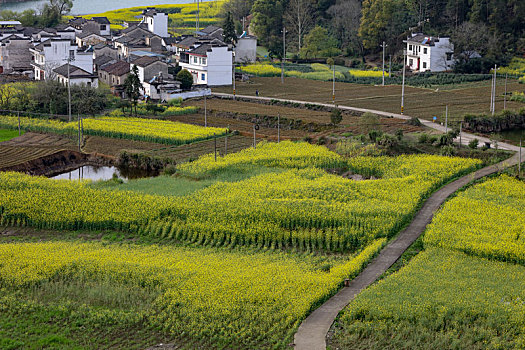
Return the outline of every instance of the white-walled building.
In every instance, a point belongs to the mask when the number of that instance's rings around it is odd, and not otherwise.
[[[146,23],[148,26],[148,30],[153,33],[163,38],[169,37],[168,30],[168,16],[166,13],[160,12],[153,8],[149,8],[143,12],[143,23]]]
[[[56,76],[56,80],[65,85],[66,85],[70,82],[71,86],[84,84],[91,87],[96,88],[98,87],[98,76],[73,65],[69,65],[65,64],[53,70]]]
[[[237,40],[237,42],[234,48],[234,55],[236,63],[254,63],[256,60],[257,38],[254,36],[248,35],[245,31]]]
[[[414,34],[413,36],[405,41],[407,46],[407,61],[406,63],[412,71],[421,72],[429,71],[436,72],[451,70],[454,63],[454,58],[453,56],[454,48],[449,38],[443,38],[427,36],[423,34]]]
[[[93,54],[90,52],[77,52],[77,45],[72,44],[70,40],[65,39],[51,38],[37,45],[29,50],[33,57],[31,65],[34,67],[34,76],[36,80],[45,80],[54,75],[54,69],[59,67],[67,63],[68,58],[70,59],[72,64],[90,73],[93,73]]]
[[[182,69],[187,69],[193,76],[194,80],[194,84],[198,85],[219,86],[232,84],[233,52],[227,45],[202,44],[188,51],[184,54],[179,63]]]

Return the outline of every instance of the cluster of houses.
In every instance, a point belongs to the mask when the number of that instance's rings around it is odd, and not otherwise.
[[[17,74],[24,75],[36,80],[57,80],[65,84],[84,84],[95,87],[101,82],[110,86],[114,94],[122,96],[124,91],[123,82],[135,65],[138,70],[138,75],[143,87],[144,96],[153,99],[168,99],[172,95],[180,91],[180,83],[176,81],[173,73],[177,71],[177,66],[190,72],[194,79],[194,85],[206,87],[228,85],[232,84],[234,63],[246,63],[255,62],[256,56],[257,38],[244,32],[239,38],[235,46],[224,43],[222,28],[211,25],[191,35],[175,37],[168,34],[168,15],[153,8],[149,8],[143,11],[140,21],[124,23],[124,29],[116,31],[111,30],[109,20],[105,17],[95,17],[88,19],[81,17],[75,17],[66,24],[61,24],[54,28],[35,28],[23,27],[18,21],[0,21],[0,74]]]

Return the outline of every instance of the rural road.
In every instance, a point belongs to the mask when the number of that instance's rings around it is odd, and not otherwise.
[[[428,198],[407,228],[402,231],[395,240],[391,241],[369,265],[355,278],[350,282],[349,286],[342,289],[335,295],[314,311],[303,321],[294,337],[295,350],[326,350],[326,336],[330,328],[340,311],[345,307],[364,289],[370,285],[399,259],[405,251],[425,230],[432,219],[434,214],[447,199],[458,190],[473,181],[497,172],[507,167],[515,165],[519,162],[519,154],[517,153],[510,158],[500,163],[483,168],[473,173],[464,176],[448,184],[437,191]],[[374,110],[338,105],[339,109],[362,112],[369,112],[379,115],[408,120],[410,116]],[[284,102],[304,104],[310,103],[333,108],[333,105],[313,102],[241,95],[237,95],[238,98],[267,101],[276,100]],[[475,137],[482,143],[488,142],[492,143],[490,139],[468,133],[462,132],[461,143],[466,144]],[[422,124],[428,127],[442,132],[446,131],[444,126],[423,119],[419,119]],[[518,152],[519,147],[505,143],[498,143],[500,149]],[[234,98],[231,94],[214,93],[215,96],[226,98]],[[459,143],[460,139],[454,140]]]
[[[238,98],[265,101],[270,101],[274,100],[282,102],[303,104],[313,104],[325,107],[333,108],[334,104],[318,103],[318,102],[294,100],[276,98],[272,97],[253,96],[247,95],[236,95],[235,97]],[[360,112],[364,113],[368,112],[387,117],[391,117],[399,119],[408,120],[413,117],[410,116],[370,109],[359,108],[341,105],[337,105],[337,108],[344,110]],[[466,146],[472,139],[477,138],[480,142],[480,146],[487,142],[492,144],[492,142],[489,138],[483,137],[468,133],[462,131],[461,138],[461,143]],[[446,129],[445,126],[423,119],[419,118],[420,122],[425,126],[444,133]],[[499,142],[497,148],[510,151],[519,151],[519,147],[505,143]],[[222,93],[212,93],[212,96],[234,99],[234,95]],[[455,141],[459,144],[459,136]]]

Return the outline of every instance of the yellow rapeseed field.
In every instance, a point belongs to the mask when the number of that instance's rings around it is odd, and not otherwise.
[[[155,142],[167,144],[178,145],[194,142],[225,134],[228,131],[224,128],[204,127],[176,122],[153,119],[149,119],[126,117],[102,117],[98,118],[89,118],[83,119],[83,129],[85,134],[115,138],[120,138],[151,142]],[[67,123],[56,120],[49,120],[25,117],[21,117],[21,128],[28,131],[35,131],[56,133],[63,134],[73,134],[77,132],[78,126],[78,121]],[[0,116],[0,127],[14,129],[18,128],[18,118],[14,116]]]
[[[354,277],[361,269],[384,245],[385,238],[374,242],[356,256],[334,260],[325,269],[315,263],[315,257],[300,258],[281,253],[247,252],[200,248],[173,247],[152,245],[147,246],[93,243],[59,242],[0,244],[0,289],[4,292],[0,299],[0,311],[7,307],[16,307],[21,312],[29,314],[39,305],[46,306],[46,300],[34,300],[32,304],[10,300],[6,289],[24,291],[29,295],[37,294],[41,285],[67,286],[77,281],[88,284],[94,281],[104,281],[105,285],[138,291],[153,291],[158,295],[150,309],[142,310],[131,318],[125,310],[113,309],[107,304],[90,305],[87,299],[82,308],[71,311],[76,319],[106,325],[123,324],[140,321],[153,328],[161,329],[176,339],[191,340],[215,348],[237,348],[286,347],[299,323],[316,306],[338,290],[344,279]],[[59,301],[62,309],[74,308],[75,303]]]

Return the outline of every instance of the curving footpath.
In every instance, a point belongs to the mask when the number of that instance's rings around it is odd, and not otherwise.
[[[338,313],[345,307],[364,289],[370,285],[399,259],[405,251],[425,230],[432,219],[434,214],[451,195],[471,182],[517,164],[519,160],[518,152],[508,159],[497,164],[486,167],[464,176],[444,186],[429,197],[424,203],[421,209],[417,212],[409,226],[400,233],[395,240],[391,241],[365,269],[345,287],[314,311],[303,321],[294,337],[294,345],[296,350],[326,350],[326,336]],[[337,105],[339,109],[361,112],[369,112],[379,115],[403,119],[411,119],[410,116],[368,109]],[[329,107],[334,105],[314,102],[264,97],[257,97],[245,95],[235,95],[239,98],[266,101],[276,100],[283,102],[305,104],[309,103]],[[467,145],[472,139],[476,138],[481,142],[493,142],[487,138],[468,133],[462,132],[461,143]],[[443,132],[447,131],[444,126],[423,119],[419,119],[422,124],[428,127]],[[519,152],[520,148],[506,143],[499,143],[499,148],[510,151]],[[213,93],[213,95],[224,98],[234,98],[232,94]],[[454,140],[459,143],[460,139]]]
[[[510,158],[498,164],[483,168],[473,173],[464,176],[443,187],[428,198],[409,226],[399,234],[397,238],[386,246],[380,253],[358,276],[350,282],[349,286],[344,288],[313,312],[303,321],[294,337],[295,350],[315,350],[326,349],[326,335],[339,312],[363,290],[373,283],[376,279],[386,271],[423,232],[432,219],[434,214],[446,200],[450,196],[463,187],[473,181],[497,172],[507,167],[516,165],[518,161],[518,153]]]

